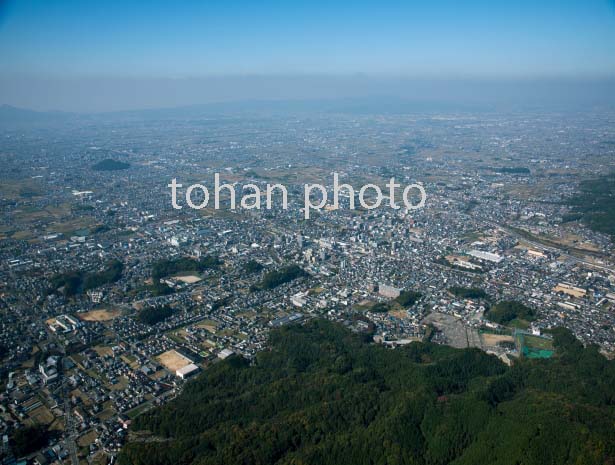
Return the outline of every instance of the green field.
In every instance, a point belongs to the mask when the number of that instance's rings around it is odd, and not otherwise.
[[[526,358],[550,358],[554,353],[553,341],[550,339],[538,336],[534,336],[521,333],[517,333],[518,346],[520,347],[520,351]]]
[[[542,337],[535,336],[525,335],[524,340],[526,346],[531,347],[536,349],[547,350],[553,350],[553,340]]]

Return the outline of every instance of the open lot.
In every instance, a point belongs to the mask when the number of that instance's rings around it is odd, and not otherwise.
[[[126,376],[121,376],[116,379],[116,381],[114,384],[110,383],[106,383],[106,386],[109,390],[114,391],[121,391],[125,390],[128,386],[129,384],[129,380]]]
[[[54,420],[54,416],[53,415],[46,406],[42,405],[35,409],[30,412],[29,415],[30,419],[32,419],[35,424],[43,424],[47,425],[51,424]]]
[[[111,321],[120,315],[121,311],[117,309],[99,309],[83,313],[78,314],[79,318],[84,321],[97,322]]]
[[[91,431],[83,435],[78,438],[77,443],[80,447],[87,447],[95,441],[97,437],[97,435],[96,431]]]
[[[113,356],[113,351],[111,347],[107,346],[96,346],[92,348],[100,357],[111,356]]]
[[[159,355],[157,358],[163,366],[173,373],[175,373],[179,369],[194,362],[174,350],[169,350]]]
[[[404,319],[408,317],[408,313],[406,310],[400,309],[395,309],[397,310],[392,310],[388,312],[389,314],[390,315],[395,317],[399,319]]]
[[[497,346],[499,342],[514,342],[513,336],[507,335],[501,335],[485,333],[481,333],[481,338],[485,346],[493,347]]]
[[[433,324],[438,330],[442,331],[448,342],[452,346],[456,348],[477,347],[481,347],[481,342],[477,329],[466,327],[461,320],[449,314],[435,312],[430,314],[421,322],[425,324]]]
[[[175,276],[174,279],[178,280],[187,284],[193,284],[198,282],[202,280],[200,277],[193,275],[184,275],[180,276]]]
[[[197,328],[201,328],[205,329],[209,332],[211,333],[215,333],[217,328],[218,323],[212,320],[203,320],[195,325]]]

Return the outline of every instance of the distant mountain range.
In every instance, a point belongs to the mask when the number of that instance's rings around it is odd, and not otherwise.
[[[75,116],[74,114],[56,111],[48,112],[42,112],[20,108],[5,104],[0,106],[0,124],[17,123],[45,123],[62,120]]]
[[[503,112],[523,112],[544,111],[544,107],[529,104],[501,105],[482,103],[473,104],[447,101],[415,100],[405,100],[391,95],[365,98],[316,99],[306,100],[241,100],[163,108],[142,109],[95,113],[76,113],[56,111],[37,111],[6,105],[0,105],[0,126],[23,125],[40,125],[73,122],[113,122],[149,120],[184,120],[220,117],[293,115],[310,114],[332,114],[336,113],[364,115],[375,114],[421,114]],[[565,111],[574,108],[563,105],[553,109]]]
[[[469,111],[490,111],[492,107],[484,105],[467,105],[439,102],[404,101],[397,98],[385,98],[355,99],[307,100],[249,100],[199,104],[187,106],[95,113],[77,113],[54,111],[37,111],[6,105],[0,105],[0,125],[49,124],[84,121],[101,121],[191,119],[245,115],[275,115],[317,113],[321,114],[334,113],[365,114],[394,114]]]

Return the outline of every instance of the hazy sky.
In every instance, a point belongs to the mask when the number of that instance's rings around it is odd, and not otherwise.
[[[219,79],[225,76],[256,76],[262,77],[355,76],[359,73],[372,77],[458,79],[615,78],[615,4],[614,0],[454,1],[300,1],[156,1],[0,0],[0,103],[20,104],[16,96],[27,93],[28,84],[38,99],[62,87],[63,101],[49,94],[47,104],[70,109],[79,109],[79,98],[70,96],[70,87],[95,90],[102,83],[109,94],[108,109],[122,104],[112,99],[114,86],[147,82],[149,86],[158,85],[162,104],[174,104],[169,83],[184,79]],[[84,102],[83,109],[105,109],[105,103],[97,104]],[[23,98],[23,104],[33,105],[31,99]],[[217,100],[210,92],[206,99]],[[147,107],[158,104],[154,98]],[[261,98],[260,93],[246,95]]]

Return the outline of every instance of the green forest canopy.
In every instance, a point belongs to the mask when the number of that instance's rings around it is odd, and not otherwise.
[[[404,290],[400,292],[400,295],[394,300],[398,303],[403,307],[410,307],[415,304],[417,300],[421,297],[421,294],[418,292],[408,290]]]
[[[244,270],[248,273],[254,273],[259,271],[263,269],[263,265],[258,262],[254,260],[249,260],[244,266]]]
[[[478,288],[469,288],[458,286],[454,286],[448,289],[450,293],[457,297],[464,298],[472,299],[483,298],[487,297],[487,294],[482,289]]]
[[[282,268],[278,270],[276,270],[266,273],[262,280],[255,288],[264,290],[271,289],[288,282],[301,277],[307,276],[307,273],[299,266],[294,264]]]
[[[77,271],[59,274],[51,278],[51,287],[50,292],[55,292],[58,288],[63,288],[62,292],[67,298],[75,295],[80,294],[104,285],[116,282],[121,278],[124,266],[122,262],[118,260],[113,260],[108,263],[103,271],[99,272],[88,273],[81,271]]]
[[[217,268],[223,263],[216,257],[212,256],[205,256],[197,260],[187,257],[182,257],[175,259],[171,259],[161,260],[155,263],[152,268],[152,277],[154,281],[158,281],[163,278],[177,274],[181,272],[202,272],[208,269]]]
[[[598,177],[599,178],[588,180],[580,183],[580,190],[579,194],[569,199],[569,204],[571,207],[571,214],[565,219],[570,220],[575,219],[579,219],[586,224],[593,230],[607,234],[615,239],[615,172]]]
[[[223,262],[214,256],[204,256],[197,260],[189,257],[182,257],[174,259],[166,259],[155,262],[152,267],[152,293],[157,296],[170,294],[174,291],[166,284],[161,282],[161,279],[180,273],[191,272],[199,273],[209,269],[217,269]]]
[[[230,358],[207,369],[197,380],[188,383],[180,396],[164,406],[137,417],[132,428],[142,434],[125,445],[118,460],[121,465],[206,464],[302,464],[361,465],[366,464],[476,465],[606,464],[615,461],[615,389],[615,362],[606,360],[595,347],[584,348],[567,330],[555,330],[554,335],[558,355],[548,360],[521,360],[508,368],[500,360],[477,349],[460,350],[430,343],[415,343],[393,350],[375,345],[335,323],[315,319],[304,326],[283,327],[270,333],[271,350],[258,353],[254,365],[239,357]]]
[[[156,307],[143,309],[139,311],[137,315],[137,319],[141,322],[148,325],[153,325],[166,319],[173,315],[174,311],[171,307],[167,306],[160,307]]]
[[[532,321],[535,317],[535,313],[534,310],[517,301],[501,301],[485,312],[485,317],[496,323],[504,325],[516,319],[528,321]]]

